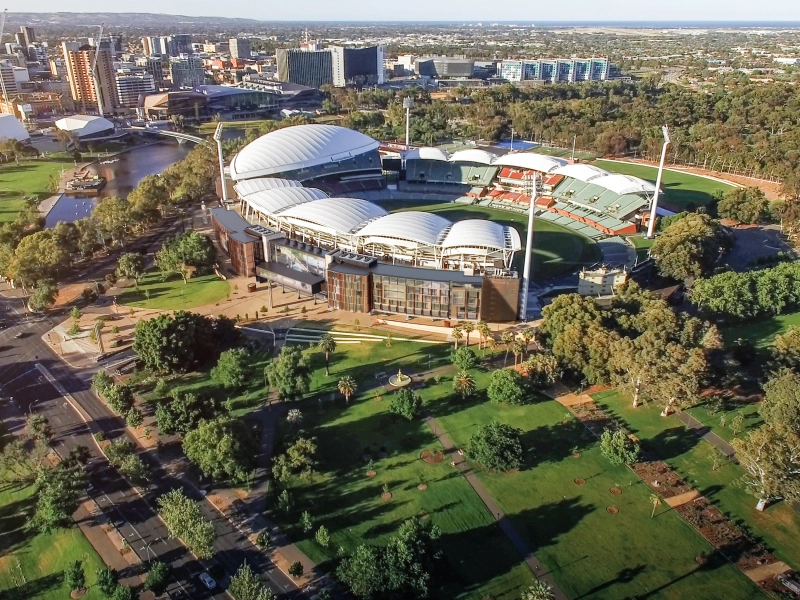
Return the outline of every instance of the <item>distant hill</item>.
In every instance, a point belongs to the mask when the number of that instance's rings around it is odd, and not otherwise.
[[[265,23],[254,19],[194,16],[144,13],[90,12],[83,13],[69,12],[47,13],[21,12],[8,12],[6,31],[25,25],[47,29],[63,29],[93,27],[101,23],[110,28],[147,28],[160,29],[176,27],[186,31],[204,29],[228,29],[237,27],[252,28]]]

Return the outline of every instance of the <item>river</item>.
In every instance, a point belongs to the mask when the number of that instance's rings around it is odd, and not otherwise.
[[[50,228],[60,221],[71,222],[89,216],[99,201],[110,196],[126,197],[145,176],[160,173],[169,166],[183,159],[195,145],[190,143],[182,144],[168,141],[132,149],[109,159],[118,158],[117,162],[106,164],[92,163],[88,168],[89,172],[106,178],[107,184],[96,197],[62,195],[46,216],[45,227]],[[109,160],[101,157],[98,161]]]

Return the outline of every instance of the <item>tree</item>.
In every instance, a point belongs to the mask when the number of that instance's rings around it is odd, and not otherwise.
[[[513,353],[515,361],[514,366],[516,367],[520,356],[524,355],[527,345],[524,340],[516,338],[511,342],[511,352]]]
[[[169,564],[155,560],[150,563],[148,573],[144,583],[145,589],[151,591],[157,596],[161,595],[165,590],[167,583],[167,579],[170,573],[171,569]]]
[[[185,284],[193,272],[204,273],[210,271],[216,261],[216,253],[213,243],[209,237],[194,231],[189,231],[177,236],[163,244],[161,249],[157,252],[155,258],[158,268],[165,274],[175,273],[181,275]]]
[[[116,571],[109,567],[102,567],[96,571],[96,584],[101,591],[105,596],[110,598],[114,593],[115,590],[118,585],[118,577]]]
[[[137,483],[148,483],[151,477],[150,470],[138,455],[135,447],[133,443],[125,439],[117,439],[105,448],[105,452],[111,464],[115,467],[127,478]]]
[[[600,440],[600,446],[602,454],[613,464],[617,465],[622,464],[630,465],[638,461],[640,448],[638,443],[634,441],[626,431],[621,428],[613,432],[606,428],[602,434]]]
[[[654,258],[660,273],[664,276],[680,280],[700,277],[709,273],[721,254],[730,247],[732,243],[730,234],[716,221],[704,214],[691,214],[673,224],[657,238],[650,250],[650,256]]]
[[[41,311],[52,306],[56,301],[58,294],[58,289],[55,283],[50,280],[44,280],[39,282],[33,292],[28,299],[28,307],[33,311]]]
[[[304,394],[308,392],[310,383],[310,372],[306,360],[298,346],[292,345],[284,345],[277,359],[271,363],[267,374],[270,386],[276,390],[281,400],[297,400],[302,398]]]
[[[161,516],[167,526],[172,537],[180,538],[190,551],[194,552],[199,557],[205,559],[210,558],[213,554],[213,545],[215,537],[214,524],[204,518],[199,504],[186,497],[179,487],[157,498],[157,503],[159,507]]]
[[[315,438],[309,438],[299,437],[292,445],[287,448],[286,452],[276,457],[274,461],[272,470],[274,478],[281,483],[286,483],[292,476],[298,476],[302,479],[310,479],[313,473],[313,467],[316,465],[315,456],[317,448]]]
[[[557,359],[551,353],[537,353],[529,357],[523,364],[530,385],[537,389],[545,389],[552,386],[561,379],[562,372]]]
[[[239,568],[230,581],[228,592],[237,600],[273,600],[274,597],[271,591],[255,573],[251,569],[246,560]]]
[[[342,560],[336,572],[337,576],[350,590],[355,597],[366,600],[373,598],[385,590],[387,585],[382,558],[382,549],[363,544],[358,546],[351,556]]]
[[[349,404],[349,399],[355,392],[357,388],[357,385],[355,381],[352,377],[348,375],[341,378],[339,381],[337,386],[339,391],[345,398],[347,404]]]
[[[476,384],[474,379],[470,373],[462,370],[456,374],[453,380],[453,390],[464,398],[472,395],[476,389]]]
[[[753,224],[761,222],[767,216],[769,202],[762,190],[757,187],[742,188],[736,187],[726,192],[718,204],[717,211],[720,217],[725,218],[741,223]]]
[[[391,403],[390,410],[396,414],[400,415],[409,420],[413,420],[422,410],[423,403],[419,395],[407,388],[402,388],[394,393]]]
[[[464,337],[463,327],[459,326],[454,326],[451,331],[451,336],[454,340],[454,350],[458,350],[458,341]]]
[[[68,268],[71,263],[71,256],[68,249],[58,240],[50,229],[33,233],[22,238],[15,250],[6,269],[6,275],[11,279],[17,280],[21,285],[28,287],[34,287],[45,281],[53,282],[58,280],[59,271]]]
[[[511,345],[514,339],[513,333],[509,331],[504,331],[501,335],[501,342],[505,348],[504,365],[504,369],[506,366],[508,354],[511,348]]]
[[[328,547],[330,543],[330,536],[326,527],[323,525],[320,526],[315,535],[315,539],[318,544],[324,548]]]
[[[784,426],[769,423],[750,431],[745,437],[734,439],[731,443],[736,452],[736,458],[745,472],[740,481],[746,491],[759,499],[759,506],[772,500],[783,499],[790,501],[800,500],[800,437]]]
[[[225,351],[221,353],[216,366],[212,369],[211,374],[212,379],[218,383],[222,384],[226,389],[238,389],[245,383],[248,360],[248,355],[246,350],[239,348]]]
[[[155,416],[158,427],[161,432],[168,435],[176,433],[183,434],[197,427],[201,420],[212,420],[219,416],[224,410],[220,402],[214,396],[206,396],[189,392],[182,392],[174,391],[170,399],[159,402],[155,410]]]
[[[35,497],[36,503],[34,512],[28,522],[28,527],[38,532],[47,534],[59,527],[66,525],[77,507],[77,500],[80,494],[85,491],[86,479],[83,471],[79,468],[70,468],[62,465],[49,469],[40,469],[34,483],[36,491]]]
[[[467,450],[467,455],[488,470],[505,472],[523,466],[523,451],[520,439],[522,431],[505,424],[497,422],[492,422],[481,427],[470,439]]]
[[[183,449],[188,459],[200,467],[204,475],[218,479],[227,478],[234,482],[245,482],[251,466],[251,454],[244,441],[246,437],[240,431],[237,435],[233,419],[222,417],[209,421],[204,420],[194,429],[185,434],[183,442]]]
[[[48,443],[52,436],[52,430],[50,426],[49,421],[44,415],[34,414],[29,416],[26,423],[28,434],[33,440],[40,440],[46,443]]]
[[[337,347],[337,343],[332,335],[326,333],[321,336],[317,346],[323,351],[325,358],[325,372],[326,376],[329,376],[329,360],[330,354],[334,352]]]
[[[478,323],[477,328],[480,338],[480,342],[484,342],[490,338],[492,338],[492,334],[490,326],[485,322],[482,321]],[[483,348],[483,343],[479,345]]]
[[[300,520],[301,527],[305,533],[310,532],[313,528],[313,524],[311,516],[308,511],[304,511],[301,515],[301,522]]]
[[[523,381],[521,375],[514,370],[508,369],[499,369],[492,373],[487,391],[487,395],[490,401],[495,403],[514,404],[522,404],[524,399],[524,394]]]
[[[768,380],[764,386],[765,394],[759,410],[761,416],[766,423],[777,426],[783,426],[800,435],[800,375],[788,369],[782,369]]]
[[[476,353],[470,348],[466,346],[453,351],[450,355],[451,361],[462,370],[468,370],[474,368],[478,365],[478,359]]]
[[[131,211],[131,205],[127,200],[116,197],[109,197],[100,202],[94,210],[92,216],[97,222],[100,231],[104,238],[109,238],[115,243],[123,244],[125,240],[131,232],[133,221]]]
[[[289,575],[296,579],[302,577],[304,572],[304,567],[300,561],[295,561],[289,565],[288,571]]]
[[[522,594],[520,600],[553,600],[555,597],[552,588],[541,580],[536,580],[533,584],[526,589]]]
[[[70,563],[64,571],[64,580],[68,588],[73,592],[84,588],[86,581],[85,572],[81,560],[77,560]]]
[[[120,256],[116,272],[119,277],[129,278],[134,280],[137,290],[139,281],[145,271],[145,258],[142,254],[138,253],[125,253]]]
[[[776,335],[772,348],[772,359],[775,366],[796,369],[800,366],[800,328],[796,326],[790,326],[785,333]]]
[[[470,335],[476,328],[475,324],[471,321],[467,321],[461,325],[461,328],[464,333],[466,337],[465,343],[468,348],[470,344],[469,339],[470,339]]]

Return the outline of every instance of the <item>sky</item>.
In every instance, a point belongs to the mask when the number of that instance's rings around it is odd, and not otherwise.
[[[83,0],[65,5],[62,0],[37,0],[35,7],[36,12],[72,11],[77,12],[108,11],[165,13],[198,16],[221,16],[250,18],[262,20],[317,21],[479,21],[483,22],[510,21],[522,24],[568,20],[583,21],[800,21],[800,0],[668,0],[664,1],[628,0],[570,0],[564,3],[541,0],[504,0],[500,6],[481,0],[401,0],[397,1],[375,0],[304,0],[300,2],[253,0],[239,0],[229,3],[212,0],[170,0],[169,4],[160,0],[139,0],[135,3],[112,3],[107,0]]]

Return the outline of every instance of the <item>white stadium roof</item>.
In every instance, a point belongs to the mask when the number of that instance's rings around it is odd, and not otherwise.
[[[379,142],[359,132],[339,126],[315,124],[293,126],[271,132],[246,145],[232,160],[230,168],[232,180],[239,180],[279,174],[284,172],[317,166],[359,155],[379,148]]]
[[[256,178],[238,182],[234,185],[234,189],[240,197],[244,197],[250,194],[270,190],[281,188],[286,188],[303,187],[299,181],[276,178],[267,178]]]
[[[110,121],[102,117],[86,115],[74,115],[57,120],[55,124],[58,129],[69,132],[74,132],[80,137],[84,137],[88,136],[109,130],[114,130],[114,124]]]
[[[583,164],[568,164],[553,171],[554,174],[558,174],[585,182],[589,182],[594,178],[610,175],[609,172],[593,165]]]
[[[447,152],[441,149],[433,147],[423,147],[419,148],[415,148],[408,151],[405,156],[405,160],[426,160],[447,161],[449,160],[449,156]]]
[[[417,211],[408,211],[389,214],[378,218],[370,222],[356,233],[367,243],[374,241],[381,241],[373,238],[386,238],[430,245],[436,244],[442,232],[451,225],[450,221],[435,214]]]
[[[504,155],[497,158],[494,164],[500,166],[505,166],[537,171],[544,173],[548,173],[554,170],[567,165],[567,161],[564,159],[552,157],[531,152],[517,152]]]
[[[354,233],[365,225],[367,221],[389,214],[377,205],[365,200],[353,198],[327,198],[304,203],[282,212],[280,216],[290,223],[301,226],[318,228],[320,230],[337,235],[344,235]]]
[[[0,139],[12,139],[20,141],[27,141],[31,138],[21,121],[11,114],[0,114]]]
[[[590,183],[601,186],[614,192],[621,195],[633,193],[643,193],[641,192],[651,193],[655,191],[655,185],[647,181],[634,176],[619,174],[613,174],[596,178]]]
[[[326,193],[316,188],[294,187],[285,187],[251,193],[245,197],[244,201],[254,209],[266,214],[277,215],[295,206],[316,200],[328,198]]]
[[[455,222],[446,235],[441,246],[446,249],[465,248],[497,248],[517,251],[522,249],[520,236],[516,229],[486,220],[474,219]]]
[[[495,155],[484,150],[478,149],[467,149],[456,152],[450,156],[450,162],[470,162],[488,165],[492,164],[496,158]]]

